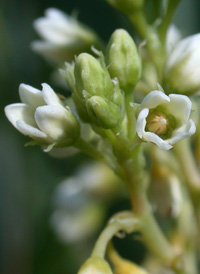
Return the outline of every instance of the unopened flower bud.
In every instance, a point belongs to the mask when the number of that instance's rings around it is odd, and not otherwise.
[[[120,118],[120,110],[118,106],[111,102],[108,102],[104,99],[99,96],[94,96],[87,100],[86,103],[86,107],[90,116],[90,117],[94,124],[95,124],[106,129],[108,129],[116,127],[119,122]]]
[[[186,38],[177,43],[167,60],[165,74],[165,80],[166,86],[174,92],[183,94],[190,95],[196,92],[200,89],[200,71],[199,67],[200,57],[199,49],[200,39],[200,34],[197,34]]]
[[[97,257],[91,257],[83,264],[78,272],[78,274],[113,274],[111,269],[108,263],[103,258]]]
[[[131,37],[128,32],[122,29],[118,29],[113,33],[111,37],[108,45],[106,59],[107,59],[108,69],[112,78],[118,77],[120,87],[125,91],[132,91],[133,87],[137,84],[141,76],[141,61],[137,51],[136,45]]]
[[[106,96],[112,91],[113,87],[113,85],[110,76],[106,67],[102,62],[90,55],[86,53],[82,53],[76,58],[75,63],[75,67],[74,72],[76,81],[76,85],[77,91],[80,97],[83,97],[83,92],[84,90],[88,92],[91,96],[95,95],[102,96]]]
[[[118,10],[126,14],[130,14],[137,10],[142,8],[144,1],[145,0],[107,0],[107,2]]]

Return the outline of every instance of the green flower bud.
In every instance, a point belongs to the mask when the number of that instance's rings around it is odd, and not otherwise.
[[[142,8],[144,3],[144,0],[107,0],[108,3],[115,8],[120,11],[126,14],[130,14],[137,10]]]
[[[133,87],[137,84],[141,76],[141,61],[137,51],[136,45],[131,37],[128,32],[122,29],[117,29],[112,35],[109,42],[107,49],[106,60],[108,65],[109,65],[108,69],[112,78],[118,77],[120,87],[125,91],[132,91]]]
[[[75,63],[75,67],[74,72],[76,83],[76,89],[79,95],[79,96],[83,98],[83,92],[84,90],[88,92],[91,96],[96,95],[101,96],[105,96],[107,97],[112,90],[113,89],[113,85],[108,71],[105,65],[102,60],[98,60],[94,57],[86,53],[82,53],[76,58]]]
[[[87,123],[90,122],[91,119],[90,118],[87,112],[87,110],[84,102],[83,99],[82,99],[75,93],[73,93],[72,96],[73,100],[75,104],[76,108],[78,114],[81,119],[82,120]]]
[[[108,263],[103,258],[97,257],[91,257],[83,264],[78,272],[78,274],[113,274],[111,269]]]
[[[95,125],[108,129],[116,127],[119,122],[121,114],[118,106],[111,102],[107,102],[106,100],[99,96],[94,96],[87,100],[86,103],[86,107],[92,121]]]

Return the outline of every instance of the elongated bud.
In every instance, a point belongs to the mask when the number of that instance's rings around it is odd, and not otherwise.
[[[137,84],[141,76],[141,61],[137,51],[136,45],[131,37],[128,32],[122,29],[117,29],[112,35],[109,42],[107,49],[106,60],[108,65],[108,69],[112,78],[118,77],[120,87],[125,91],[132,91],[133,87]]]
[[[95,95],[102,96],[106,96],[112,91],[113,87],[113,85],[110,76],[106,67],[103,63],[92,56],[86,53],[81,53],[77,58],[75,62],[75,68],[74,72],[76,81],[76,85],[77,93],[78,91],[80,97],[83,97],[83,90],[87,91],[91,96]]]
[[[196,34],[188,37],[184,39],[177,43],[173,50],[167,59],[165,72],[165,76],[164,81],[168,91],[173,90],[174,93],[178,93],[188,95],[192,95],[200,89],[200,74],[199,65],[200,55],[199,50],[200,38],[200,34]]]
[[[142,8],[144,3],[144,0],[107,0],[108,3],[115,8],[120,11],[126,14],[130,14],[137,10]]]
[[[90,116],[90,117],[94,124],[95,124],[106,129],[108,129],[116,127],[119,122],[120,118],[120,111],[118,106],[111,102],[108,102],[104,99],[98,96],[94,96],[87,100],[86,103],[86,107]]]
[[[78,274],[113,274],[111,269],[109,265],[103,258],[97,257],[91,257],[83,264],[78,272]]]

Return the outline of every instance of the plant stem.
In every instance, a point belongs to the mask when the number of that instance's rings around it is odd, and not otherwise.
[[[114,235],[121,230],[125,231],[126,233],[130,233],[139,229],[140,223],[136,217],[134,216],[132,212],[127,211],[123,211],[116,214],[110,219],[110,221],[100,235],[97,241],[96,242],[92,253],[91,256],[97,256],[103,258],[104,258],[107,247],[108,244]]]
[[[133,208],[133,212],[138,218],[142,224],[140,229],[142,233],[143,239],[145,244],[154,255],[165,263],[170,265],[174,265],[173,264],[176,258],[176,254],[167,240],[164,235],[157,223],[152,213],[151,206],[147,198],[146,193],[146,188],[147,182],[145,181],[146,175],[143,169],[141,155],[141,150],[139,147],[135,149],[132,159],[128,159],[123,163],[123,167],[125,171],[126,177],[126,181],[130,194],[132,204]]]
[[[93,251],[91,255],[92,256],[97,256],[103,258],[104,258],[108,242],[109,242],[112,238],[119,230],[120,229],[118,224],[114,223],[113,224],[108,226],[103,230],[95,244]]]
[[[95,159],[100,161],[104,161],[104,158],[102,154],[94,147],[87,142],[80,138],[75,144],[74,146],[79,149],[84,153],[89,156]]]
[[[162,82],[163,66],[164,66],[165,58],[165,50],[160,42],[158,34],[155,28],[149,25],[142,10],[139,10],[131,15],[130,17],[129,15],[129,20],[132,22],[141,38],[147,42],[147,50],[152,61],[156,69],[158,78],[160,83]]]
[[[181,168],[186,180],[186,182],[190,191],[193,196],[195,196],[199,195],[200,189],[200,173],[196,164],[190,145],[189,139],[187,138],[177,143],[174,147],[174,152],[176,156],[179,161]]]
[[[125,93],[125,101],[126,111],[128,123],[128,135],[130,143],[132,144],[135,136],[136,134],[136,119],[135,114],[134,101],[133,92],[127,92],[129,93]]]
[[[166,13],[159,28],[159,36],[161,41],[164,46],[166,41],[166,36],[168,29],[168,28],[170,24],[175,11],[180,1],[181,0],[169,0]]]

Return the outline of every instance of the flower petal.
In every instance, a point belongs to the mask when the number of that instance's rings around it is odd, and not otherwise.
[[[69,21],[69,17],[70,18],[67,14],[63,12],[58,9],[54,8],[49,8],[45,10],[45,14],[47,18],[48,17],[50,19],[57,21]]]
[[[171,103],[167,104],[167,109],[175,118],[176,116],[176,120],[180,121],[182,124],[188,121],[190,115],[192,104],[190,100],[187,96],[183,95],[173,94],[169,94],[170,102]]]
[[[24,122],[33,126],[37,126],[36,125],[34,118],[34,110],[29,107],[28,105],[22,103],[19,103],[15,104],[11,104],[5,107],[5,113],[8,119],[13,125],[13,126],[17,128],[16,123],[19,120],[21,120],[26,121]]]
[[[136,131],[139,137],[142,139],[143,137],[144,132],[146,124],[146,117],[147,117],[149,113],[149,109],[146,108],[144,109],[139,113],[136,124]]]
[[[190,119],[188,122],[178,129],[174,131],[172,137],[167,140],[168,143],[173,145],[174,144],[183,139],[188,137],[192,135],[196,132],[196,127],[194,121]]]
[[[46,17],[38,18],[38,19],[34,21],[34,27],[35,29],[43,38],[51,43],[59,45],[63,44],[67,44],[70,41],[76,36],[75,31],[76,26],[75,25],[68,15],[64,13],[57,9],[52,8],[46,10]]]
[[[49,105],[47,106],[42,106],[37,108],[35,114],[35,119],[39,128],[48,135],[51,140],[53,141],[57,141],[61,139],[66,139],[67,132],[70,124],[70,120],[68,118],[68,111],[63,107],[56,105]]]
[[[44,83],[42,85],[43,88],[42,91],[44,99],[47,105],[57,105],[62,106],[61,102],[59,98],[54,91],[48,84]]]
[[[20,84],[19,89],[19,93],[21,101],[26,104],[35,108],[37,107],[45,104],[45,102],[43,98],[42,93],[41,91],[28,85],[24,84]]]
[[[154,133],[150,132],[144,132],[144,133],[143,137],[145,141],[147,141],[151,142],[155,144],[162,149],[167,150],[171,149],[172,147],[173,146],[167,143],[169,142],[167,142],[159,137],[159,136]]]
[[[16,127],[21,133],[30,137],[38,141],[47,141],[44,139],[47,139],[47,135],[43,132],[38,129],[37,128],[30,125],[21,120],[18,120],[16,123]]]
[[[177,44],[167,60],[166,69],[167,70],[171,69],[171,68],[185,58],[190,52],[199,51],[200,35],[200,34],[196,34],[185,38],[179,42]]]
[[[158,90],[155,90],[151,92],[147,95],[146,95],[141,103],[141,108],[147,108],[151,109],[156,107],[162,103],[167,102],[171,101],[170,100],[169,97],[162,92]]]

